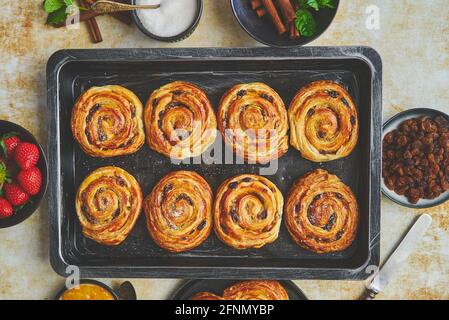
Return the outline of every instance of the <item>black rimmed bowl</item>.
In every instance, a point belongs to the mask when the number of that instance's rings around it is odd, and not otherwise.
[[[29,142],[34,144],[39,147],[40,155],[39,160],[36,166],[38,167],[42,175],[42,184],[41,189],[37,195],[30,197],[31,201],[27,203],[24,207],[18,210],[12,216],[5,219],[0,219],[0,229],[14,226],[22,222],[31,216],[37,209],[46,193],[48,181],[48,166],[46,157],[42,147],[31,133],[24,128],[14,123],[0,119],[0,137],[8,133],[15,132],[23,142]]]
[[[220,296],[222,295],[225,289],[243,280],[215,279],[207,279],[203,280],[191,280],[187,281],[172,295],[171,300],[189,300],[195,295],[200,292],[210,292]],[[293,281],[287,280],[279,280],[280,283],[284,288],[287,292],[290,300],[309,300],[304,293]]]
[[[115,291],[110,287],[102,282],[96,280],[90,279],[80,279],[79,283],[80,285],[84,284],[88,284],[95,285],[101,287],[109,292],[114,298],[114,300],[119,300],[119,298]],[[69,290],[65,285],[57,294],[55,297],[55,300],[61,300],[62,297],[64,293],[68,290]]]
[[[424,108],[417,108],[404,111],[397,114],[384,123],[383,127],[382,142],[386,134],[398,128],[401,123],[406,120],[423,116],[429,117],[444,116],[449,122],[449,115],[442,112],[434,109]],[[415,209],[423,209],[437,206],[449,200],[449,191],[444,192],[437,198],[431,200],[429,199],[420,199],[417,204],[413,204],[409,202],[405,196],[398,195],[394,191],[387,188],[384,182],[384,179],[382,178],[381,188],[384,195],[391,200],[402,206]]]
[[[320,9],[318,12],[312,9],[311,10],[317,24],[317,29],[315,35],[308,37],[302,36],[297,39],[290,39],[287,33],[283,35],[278,35],[276,29],[269,16],[267,15],[261,18],[258,17],[255,12],[251,9],[249,0],[230,0],[233,13],[241,27],[254,39],[259,42],[272,47],[283,48],[299,47],[308,44],[316,39],[325,32],[332,22],[337,12],[339,4],[339,0],[334,0],[335,5],[335,9]]]
[[[201,19],[203,8],[203,0],[197,0],[197,10],[196,17],[193,22],[188,29],[178,35],[168,37],[164,37],[156,35],[152,33],[144,26],[139,17],[136,10],[132,11],[132,16],[135,23],[140,31],[149,37],[156,40],[164,42],[178,42],[184,40],[190,36],[196,29]],[[131,4],[135,5],[137,0],[131,0]]]

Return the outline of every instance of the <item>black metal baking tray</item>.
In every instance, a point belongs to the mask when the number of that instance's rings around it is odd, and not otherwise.
[[[170,278],[220,278],[243,279],[267,278],[282,279],[364,279],[368,277],[367,266],[377,266],[379,261],[380,205],[381,87],[381,59],[374,49],[363,47],[308,47],[299,49],[244,48],[230,49],[197,48],[187,49],[119,49],[97,50],[65,50],[55,53],[49,60],[47,68],[48,96],[50,236],[51,264],[57,273],[64,275],[67,265],[78,265],[83,277]],[[133,90],[145,104],[151,91],[166,83],[176,80],[185,80],[195,83],[204,89],[215,107],[226,90],[238,82],[263,81],[277,90],[288,106],[297,90],[309,82],[322,79],[335,80],[347,87],[358,107],[360,118],[360,138],[356,150],[347,158],[319,165],[303,159],[293,147],[279,162],[279,169],[276,175],[269,177],[285,195],[296,179],[310,170],[320,167],[335,173],[352,188],[360,204],[360,224],[357,237],[352,246],[343,252],[320,255],[302,249],[295,244],[283,224],[277,241],[260,249],[240,251],[224,246],[213,233],[203,245],[189,252],[175,254],[166,252],[155,245],[147,232],[143,213],[126,241],[117,247],[103,246],[83,237],[75,212],[74,197],[79,184],[94,169],[108,165],[118,165],[136,176],[146,196],[161,177],[173,170],[194,170],[206,178],[213,190],[228,177],[242,173],[259,173],[259,165],[209,165],[203,164],[175,165],[167,158],[154,152],[145,146],[134,155],[105,159],[97,159],[87,156],[73,139],[70,128],[70,114],[76,98],[85,90],[92,86],[119,84]]]
[[[239,282],[240,281],[229,279],[208,279],[206,280],[191,280],[187,281],[180,286],[174,293],[171,298],[171,300],[189,300],[196,294],[200,292],[208,292],[213,293],[217,295],[223,295],[224,290],[229,287]],[[290,300],[309,300],[304,293],[294,282],[287,280],[279,280],[281,284],[287,292]]]

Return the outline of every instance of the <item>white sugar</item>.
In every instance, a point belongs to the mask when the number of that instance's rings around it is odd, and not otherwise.
[[[144,27],[151,33],[157,36],[164,37],[170,37],[179,35],[188,29],[193,23],[197,14],[197,0],[136,0],[136,5],[144,5],[161,4],[161,7],[157,9],[151,10],[142,9],[137,11],[138,16]]]

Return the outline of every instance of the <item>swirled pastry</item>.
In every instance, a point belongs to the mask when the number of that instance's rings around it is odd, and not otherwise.
[[[282,218],[283,202],[283,197],[279,189],[269,180],[261,176],[244,174],[226,180],[218,189],[215,200],[214,209],[214,225],[216,234],[223,242],[232,247],[238,249],[259,248],[276,240],[278,236]]]
[[[250,83],[248,84],[240,84],[233,87],[222,97],[219,108],[218,115],[218,126],[225,141],[233,150],[236,154],[251,163],[256,163],[263,164],[280,157],[288,151],[288,136],[287,138],[288,125],[287,112],[283,101],[279,95],[270,87],[262,83]]]
[[[145,138],[143,123],[142,119],[143,111],[143,107],[138,97],[131,91],[123,87],[115,85],[100,87],[94,87],[88,90],[79,97],[72,111],[71,124],[72,133],[80,145],[84,152],[94,157],[110,157],[131,154],[136,152],[143,145]]]
[[[204,91],[190,83],[178,81],[163,86],[152,93],[145,107],[144,118],[148,143],[151,149],[164,155],[177,159],[183,159],[200,155],[212,145],[216,137],[216,117],[210,102]]]
[[[142,194],[140,186],[134,177],[121,168],[109,166],[98,169],[94,171],[83,181],[78,190],[75,203],[76,207],[76,211],[85,236],[101,244],[110,245],[117,245],[123,242],[131,231],[141,211],[142,201]]]
[[[251,281],[246,281],[240,282],[226,289],[224,292],[223,298],[226,300],[289,300],[288,294],[282,285],[278,281],[258,280]]]
[[[310,84],[301,89],[296,95],[290,105],[288,112],[291,132],[290,135],[290,144],[299,151],[303,157],[309,160],[317,162],[322,162],[334,160],[348,156],[352,152],[356,145],[358,140],[358,130],[359,126],[357,110],[351,97],[347,91],[340,85],[331,81],[318,81]]]
[[[224,300],[223,298],[219,296],[209,292],[199,292],[190,299],[191,300],[211,300],[209,301],[216,300]]]
[[[206,240],[210,233],[212,228],[212,191],[205,179],[195,172],[191,171],[178,171],[176,172],[171,172],[158,182],[144,202],[144,210],[146,214],[148,230],[153,239],[160,247],[173,252],[181,252],[190,250],[200,245]]]
[[[351,189],[346,185],[336,176],[322,169],[318,169],[307,174],[299,179],[291,189],[286,202],[285,211],[285,219],[287,228],[296,243],[302,247],[317,253],[326,253],[344,250],[351,245],[356,235],[358,225],[359,213],[357,201]]]

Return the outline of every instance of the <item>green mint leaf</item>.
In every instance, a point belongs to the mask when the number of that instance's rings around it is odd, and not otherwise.
[[[8,133],[3,135],[2,138],[2,139],[6,139],[11,137],[14,136],[18,136],[20,135],[16,132],[10,132]]]
[[[8,172],[6,166],[2,163],[0,161],[0,190],[5,182],[10,182],[10,177],[9,179]]]
[[[15,206],[13,209],[14,213],[16,213],[24,208],[28,202],[19,206]]]
[[[8,157],[7,153],[7,149],[5,144],[3,140],[0,140],[0,148],[2,151],[6,159],[7,155]]]
[[[307,10],[303,9],[299,9],[296,14],[296,18],[295,23],[296,27],[301,34],[302,35],[308,37],[310,37],[314,35],[317,27],[316,22],[312,14]]]
[[[327,8],[334,9],[335,7],[334,1],[332,0],[317,0],[318,3],[320,8]]]
[[[318,1],[319,0],[307,0],[306,2],[308,7],[311,8],[316,9],[314,10],[319,11],[320,7],[320,5]]]
[[[299,5],[300,9],[308,9],[310,8],[308,4],[308,0],[298,0]]]
[[[67,18],[66,7],[63,7],[49,14],[47,20],[47,24],[56,25],[64,22],[66,19]]]
[[[64,4],[62,0],[45,0],[43,4],[44,9],[47,13],[51,13],[56,11],[62,8]]]
[[[63,0],[66,6],[68,7],[73,5],[73,0]]]

